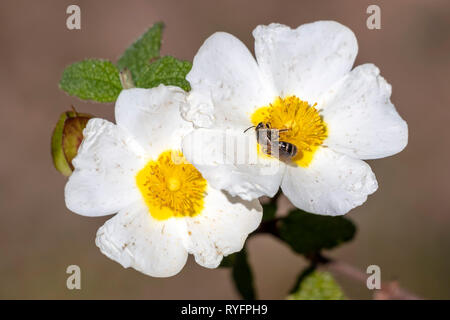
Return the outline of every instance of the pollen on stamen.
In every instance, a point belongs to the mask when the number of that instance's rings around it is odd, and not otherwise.
[[[311,162],[316,151],[322,145],[328,134],[328,129],[318,109],[316,108],[317,104],[311,105],[306,101],[304,101],[295,96],[289,96],[285,98],[277,97],[273,103],[257,109],[251,116],[251,122],[255,125],[261,122],[266,123],[270,123],[271,128],[276,129],[288,129],[288,130],[280,132],[279,141],[284,141],[295,145],[298,150],[297,155],[291,159],[293,163],[306,168]]]
[[[160,154],[157,160],[152,160],[142,169],[138,173],[136,177],[136,182],[150,213],[155,219],[162,220],[168,219],[172,217],[192,217],[200,214],[204,206],[204,197],[206,193],[207,182],[196,168],[185,160],[181,152],[169,150]]]

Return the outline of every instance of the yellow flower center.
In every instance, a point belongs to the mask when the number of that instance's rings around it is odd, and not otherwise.
[[[270,124],[271,129],[288,129],[279,133],[279,141],[290,143],[297,147],[297,154],[290,160],[300,166],[306,167],[310,164],[316,151],[327,137],[327,127],[315,104],[311,106],[307,101],[304,101],[295,96],[291,96],[284,98],[278,97],[272,104],[257,109],[251,116],[251,122],[256,126],[261,122]],[[261,153],[259,146],[258,148],[259,153]]]
[[[184,217],[188,216],[192,217],[200,213],[204,206],[204,199],[207,183],[200,173],[192,164],[188,163],[181,152],[169,150],[161,153],[156,161],[151,160],[144,168],[139,171],[136,177],[136,183],[148,207],[150,213],[155,219],[162,220],[168,219],[172,217]]]
[[[180,189],[181,185],[181,184],[180,180],[176,177],[172,177],[168,179],[168,181],[167,185],[170,191],[176,191]]]

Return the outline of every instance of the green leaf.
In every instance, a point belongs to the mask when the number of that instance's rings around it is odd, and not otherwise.
[[[178,60],[175,58],[170,56],[166,56],[152,63],[145,66],[140,74],[140,76],[135,79],[136,86],[142,88],[152,88],[161,84],[177,86],[186,91],[190,90],[190,83],[185,79],[192,66],[191,62]]]
[[[99,102],[114,102],[117,98],[122,89],[118,70],[111,62],[104,60],[99,60],[89,59],[69,65],[64,71],[60,83],[60,88],[69,94],[76,96],[81,99],[98,101]]]
[[[293,300],[345,300],[346,298],[340,287],[336,282],[331,274],[327,272],[317,271],[313,271],[304,277],[301,282],[299,286],[297,291],[288,296],[288,299]]]
[[[263,211],[263,216],[262,220],[263,222],[271,220],[275,218],[275,215],[277,210],[277,206],[275,201],[262,205]]]
[[[355,225],[349,220],[341,216],[336,217],[316,215],[299,210],[294,210],[289,213],[287,217],[282,220],[280,228],[280,235],[281,239],[288,243],[292,249],[298,253],[306,255],[318,252],[322,249],[330,249],[337,246],[342,243],[351,240],[354,236],[356,229]]]
[[[145,66],[149,64],[151,59],[158,58],[160,55],[161,39],[164,23],[158,22],[151,27],[137,40],[129,47],[126,50],[122,56],[118,59],[117,65],[120,70],[127,68],[131,71],[134,80],[136,80]]]
[[[73,171],[72,161],[78,152],[78,148],[82,141],[83,137],[83,131],[87,123],[93,116],[88,114],[80,114],[74,111],[69,111],[61,114],[53,132],[51,144],[51,149],[54,166],[59,172],[68,177]]]
[[[232,276],[234,280],[235,285],[237,289],[241,295],[245,300],[252,300],[256,299],[255,291],[254,289],[252,272],[247,260],[247,256],[245,248],[239,252],[235,254],[234,262],[232,272]]]
[[[233,267],[236,257],[236,253],[230,255],[223,257],[223,258],[219,266],[219,267],[224,268],[229,268]]]

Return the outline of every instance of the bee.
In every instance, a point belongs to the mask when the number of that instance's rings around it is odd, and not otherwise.
[[[269,155],[272,155],[272,147],[276,147],[278,150],[278,155],[279,159],[284,160],[289,160],[293,158],[297,155],[298,151],[297,146],[291,143],[283,141],[279,141],[279,133],[290,130],[291,129],[272,129],[269,123],[265,123],[261,122],[256,126],[252,126],[246,129],[244,133],[250,129],[255,128],[258,143],[262,146],[263,152]],[[261,135],[264,134],[264,136]]]

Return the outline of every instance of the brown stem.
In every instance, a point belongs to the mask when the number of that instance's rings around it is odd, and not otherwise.
[[[381,284],[381,289],[375,290],[374,297],[375,300],[420,300],[423,299],[414,294],[404,289],[399,286],[398,282],[394,281],[392,282],[385,282]],[[367,278],[367,274],[355,267],[345,262],[331,259],[323,257],[328,260],[328,262],[321,264],[320,268],[345,276],[355,281],[361,282],[366,284]]]
[[[330,271],[331,272],[345,276],[355,281],[364,283],[365,286],[368,275],[364,272],[353,266],[345,262],[336,260],[325,256],[318,252],[304,256],[309,260],[313,266]],[[375,290],[373,296],[375,300],[421,300],[422,298],[400,287],[397,281],[391,282],[383,282],[380,290]],[[279,217],[271,220],[262,222],[257,230],[253,233],[251,235],[266,233],[270,234],[277,238],[281,239],[280,236],[277,225],[282,218]]]

